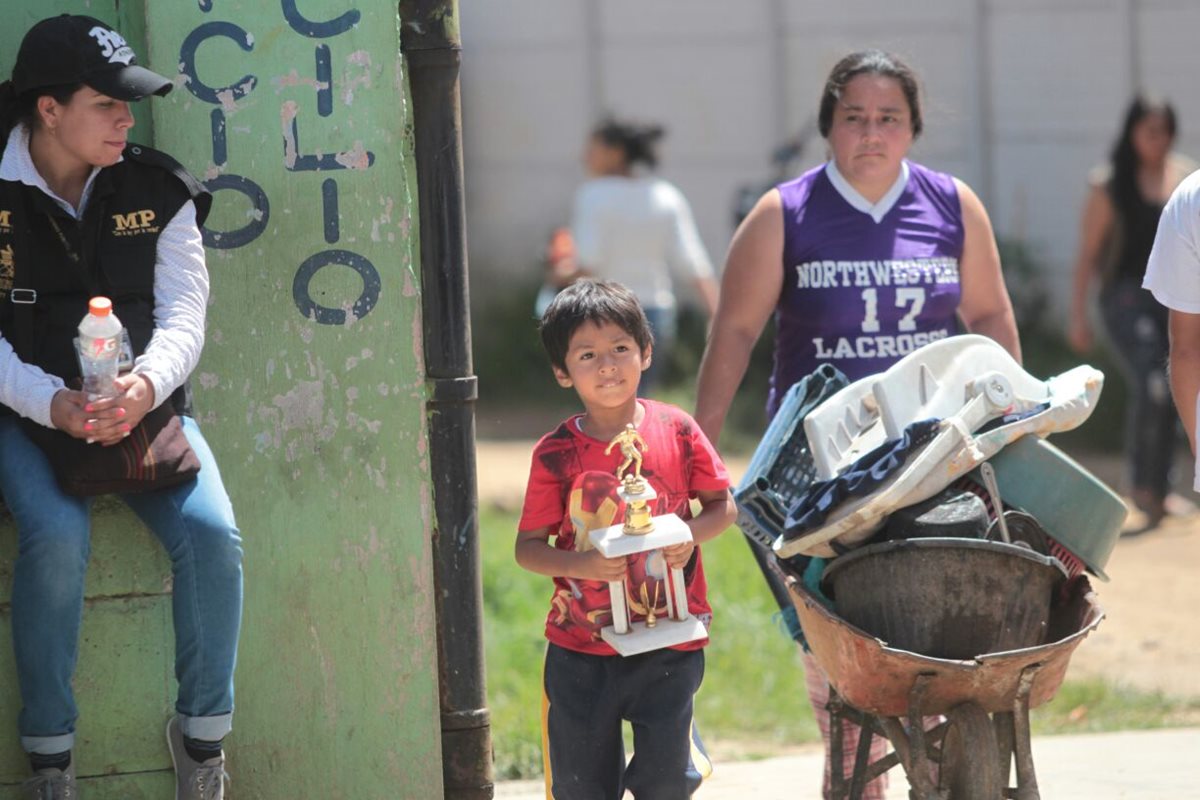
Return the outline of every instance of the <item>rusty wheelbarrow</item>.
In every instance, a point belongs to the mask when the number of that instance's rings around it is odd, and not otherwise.
[[[1098,626],[1104,615],[1085,576],[1075,577],[1061,589],[1051,611],[1044,644],[964,659],[935,658],[895,648],[837,616],[794,575],[787,574],[786,583],[812,653],[831,683],[832,764],[842,764],[841,727],[846,719],[863,726],[852,775],[848,783],[838,769],[833,770],[832,796],[838,800],[858,800],[867,784],[899,763],[906,774],[915,800],[1040,800],[1030,745],[1029,711],[1053,698],[1062,683],[1071,655],[1084,638]],[[884,736],[894,751],[879,761],[869,762],[872,737]],[[944,714],[944,720],[926,731],[924,717]],[[1016,762],[1016,787],[1008,787],[1013,758]]]

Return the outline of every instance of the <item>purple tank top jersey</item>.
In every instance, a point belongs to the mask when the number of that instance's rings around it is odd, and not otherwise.
[[[832,363],[852,381],[882,371],[918,347],[957,332],[956,310],[960,300],[959,264],[964,238],[960,201],[953,178],[908,161],[909,178],[899,197],[879,222],[850,204],[832,183],[824,165],[779,186],[784,216],[783,286],[776,313],[776,336],[768,408],[772,417],[788,388],[823,363]]]

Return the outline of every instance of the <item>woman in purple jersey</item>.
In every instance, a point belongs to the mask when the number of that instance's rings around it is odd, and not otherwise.
[[[831,363],[852,379],[882,371],[915,348],[965,329],[994,338],[1019,361],[1019,340],[990,222],[980,199],[962,181],[906,160],[907,152],[922,129],[918,84],[912,69],[895,57],[875,49],[851,54],[837,63],[826,82],[819,110],[819,130],[828,142],[829,162],[766,193],[736,231],[728,254],[714,326],[700,369],[695,418],[713,443],[717,441],[731,402],[745,372],[752,348],[773,313],[777,321],[768,413],[773,414],[787,389],[822,363]],[[827,746],[825,797],[829,791],[827,682],[812,658],[806,658],[808,690]],[[848,776],[857,744],[858,728],[847,725],[844,770]],[[884,798],[886,775],[871,784],[863,798]],[[878,758],[887,744],[877,739]]]

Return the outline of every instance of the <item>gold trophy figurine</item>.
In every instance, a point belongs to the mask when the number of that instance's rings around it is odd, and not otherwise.
[[[641,475],[643,459],[642,452],[648,452],[649,448],[632,423],[627,423],[624,429],[613,438],[605,451],[605,455],[610,454],[614,446],[618,446],[624,459],[616,471],[616,475],[633,492],[640,491],[636,487],[646,484]],[[632,465],[633,469],[631,474],[621,475]]]
[[[616,470],[616,475],[621,482],[619,494],[626,503],[626,508],[623,532],[632,535],[643,535],[655,530],[648,501],[655,499],[656,493],[641,474],[643,455],[649,448],[633,424],[627,424],[624,429],[613,438],[605,451],[605,455],[609,455],[614,447],[619,447],[624,460]]]

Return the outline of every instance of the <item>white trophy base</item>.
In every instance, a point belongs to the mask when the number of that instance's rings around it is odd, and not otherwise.
[[[622,656],[630,656],[706,638],[709,634],[701,621],[693,616],[680,621],[675,621],[668,618],[659,618],[654,628],[647,628],[644,622],[632,622],[630,631],[624,634],[617,634],[613,626],[607,626],[601,630],[602,639],[615,649]]]
[[[706,638],[708,632],[700,621],[688,615],[686,587],[683,570],[672,566],[669,581],[665,580],[667,612],[658,617],[655,628],[646,628],[644,621],[631,623],[624,581],[609,582],[609,588],[614,624],[601,629],[601,637],[624,657]],[[675,513],[652,517],[653,530],[645,534],[626,534],[621,524],[589,531],[589,537],[593,546],[607,558],[628,556],[692,541],[691,529]]]
[[[605,528],[591,530],[588,535],[593,546],[607,558],[632,555],[638,553],[658,549],[692,540],[691,532],[685,522],[675,514],[671,513],[653,517],[654,529],[647,534],[625,534],[622,523]]]

